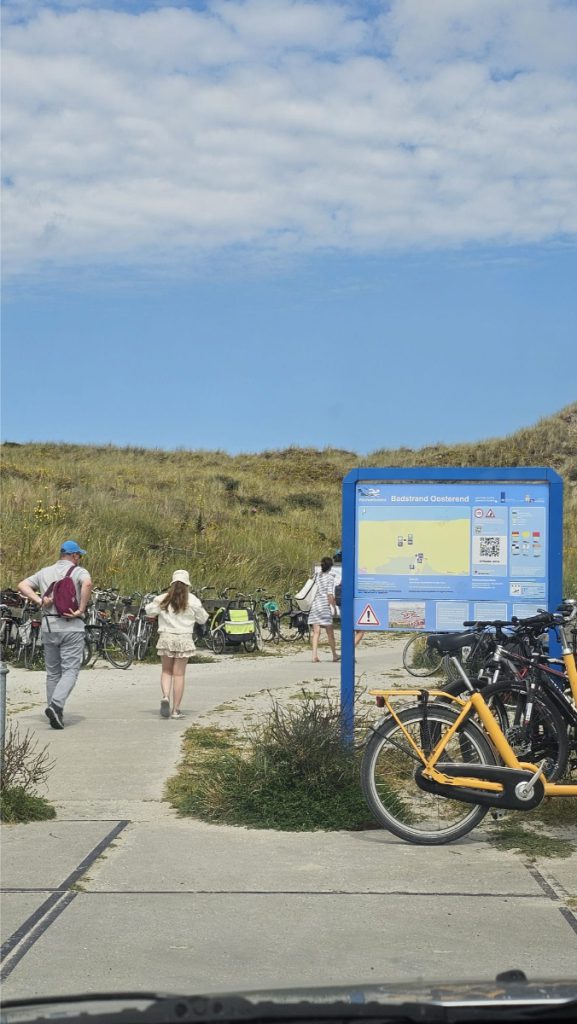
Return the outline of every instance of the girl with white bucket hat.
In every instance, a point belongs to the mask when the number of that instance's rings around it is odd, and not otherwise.
[[[162,717],[183,718],[180,707],[184,691],[185,675],[188,660],[195,652],[193,633],[195,623],[205,624],[209,615],[204,609],[199,599],[190,591],[191,583],[188,571],[180,568],[173,573],[170,587],[146,606],[145,611],[148,616],[158,618],[158,636],[157,651],[162,661],[160,713]]]

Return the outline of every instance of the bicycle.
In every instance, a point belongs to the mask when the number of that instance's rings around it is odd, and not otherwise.
[[[29,615],[20,627],[21,633],[22,653],[24,668],[31,670],[40,670],[45,667],[44,652],[42,637],[42,628],[41,615],[36,607],[29,605]]]
[[[193,641],[197,646],[201,645],[212,651],[212,639],[210,631],[210,617],[205,624],[195,623],[193,629]],[[212,603],[205,601],[204,595],[208,592],[217,589],[213,586],[207,585],[199,589],[198,594],[202,604],[205,609],[210,615],[211,609],[205,605]],[[212,602],[217,607],[219,602]]]
[[[269,596],[265,595],[262,599],[260,615],[261,632],[265,642],[279,643],[281,638],[279,622],[280,614],[280,610],[278,604]]]
[[[100,656],[104,657],[113,667],[121,669],[128,669],[132,663],[134,654],[131,642],[127,634],[102,611],[97,611],[95,620],[86,624],[85,649],[83,660],[83,666],[90,663],[94,664]]]
[[[567,747],[577,766],[577,713],[572,699],[568,673],[574,656],[567,639],[565,627],[577,614],[576,602],[566,601],[554,615],[544,612],[524,620],[515,619],[509,624],[515,631],[513,636],[508,638],[507,645],[498,644],[475,681],[475,688],[482,689],[491,684],[491,706],[516,753],[532,760],[547,757],[551,762],[549,781],[559,778]],[[563,646],[565,660],[551,659],[544,651],[541,636],[546,628],[555,628]],[[460,679],[446,685],[446,692],[454,696],[463,696],[467,685]]]
[[[21,628],[25,618],[25,611],[27,604],[24,598],[15,591],[8,589],[0,592],[0,647],[3,657],[10,661],[18,661],[22,653],[22,635]]]
[[[251,605],[263,643],[270,642],[278,643],[280,639],[280,634],[278,628],[278,617],[279,609],[277,603],[273,600],[271,596],[264,593],[264,588],[257,588]]]
[[[124,610],[118,622],[119,627],[126,633],[132,645],[135,660],[143,660],[148,652],[156,623],[156,618],[147,616],[144,609],[157,595],[153,593],[142,595],[136,592],[131,595],[120,599]]]
[[[453,639],[457,642],[452,652],[471,676],[479,676],[499,645],[513,651],[517,650],[522,653],[529,641],[534,648],[538,647],[540,651],[544,651],[544,646],[540,639],[543,631],[542,623],[538,616],[533,619],[522,620],[514,619],[507,621],[501,620],[465,622],[464,626],[474,630],[460,634],[453,634]],[[449,682],[460,682],[460,676],[453,666],[449,656],[444,656],[442,663],[445,675]]]
[[[577,797],[577,784],[555,781],[567,772],[570,749],[565,728],[558,721],[556,764],[544,756],[539,764],[523,760],[517,754],[490,705],[495,694],[502,696],[510,680],[477,690],[451,650],[451,637],[440,635],[431,639],[438,653],[451,658],[468,691],[465,699],[441,690],[370,690],[388,714],[373,731],[364,749],[361,767],[361,778],[364,795],[375,816],[389,831],[406,841],[422,845],[444,844],[462,837],[476,827],[489,811],[511,810],[528,811],[538,806],[545,796]],[[565,698],[565,713],[577,700],[577,670],[575,657],[566,639],[562,612],[549,616],[563,643],[563,657],[572,698]],[[396,710],[392,702],[402,697],[417,697],[417,703]],[[529,728],[531,718],[529,714],[522,725]],[[574,706],[570,721],[577,721]]]

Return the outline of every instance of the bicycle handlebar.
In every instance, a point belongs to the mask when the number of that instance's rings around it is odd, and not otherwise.
[[[514,626],[521,628],[539,626],[547,627],[555,625],[558,620],[555,614],[544,611],[532,616],[522,619],[515,617],[512,620]]]
[[[540,610],[537,615],[524,618],[520,618],[516,616],[512,616],[511,620],[486,620],[466,621],[463,623],[464,627],[479,629],[493,628],[500,629],[507,627],[513,627],[517,629],[531,628],[538,626],[546,627],[555,625],[559,620],[560,616],[564,615],[563,611],[559,610],[555,613],[551,613],[545,610]],[[577,614],[577,607],[571,610],[571,615]]]

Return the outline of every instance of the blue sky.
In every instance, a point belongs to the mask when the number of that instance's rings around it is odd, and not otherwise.
[[[364,453],[381,447],[481,439],[526,426],[575,400],[577,162],[576,4],[545,0],[434,0],[393,0],[389,3],[213,0],[203,3],[8,2],[4,9],[4,186],[3,437],[12,440],[51,440],[251,451],[294,445],[343,447]]]

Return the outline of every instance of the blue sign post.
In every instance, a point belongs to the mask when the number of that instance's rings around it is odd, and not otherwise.
[[[563,482],[559,475],[549,468],[420,468],[353,469],[343,481],[341,701],[344,737],[351,740],[354,721],[354,631],[450,631],[463,629],[463,621],[520,618],[535,614],[538,608],[554,609],[562,599]]]

